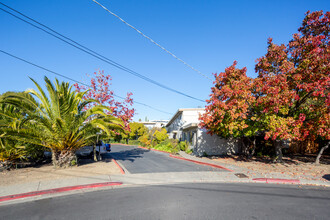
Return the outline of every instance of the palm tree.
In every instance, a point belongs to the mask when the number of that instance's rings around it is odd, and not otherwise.
[[[9,167],[14,163],[20,160],[25,159],[26,154],[25,147],[20,145],[20,143],[12,139],[8,138],[7,133],[8,130],[15,130],[19,126],[20,120],[22,117],[21,113],[14,107],[3,104],[0,104],[0,162],[2,166]]]
[[[68,83],[64,82],[60,83],[56,78],[55,85],[45,76],[46,87],[48,92],[48,96],[38,83],[31,78],[38,90],[29,89],[23,93],[13,93],[9,92],[3,96],[2,102],[15,107],[25,114],[20,127],[17,132],[8,130],[7,135],[11,135],[15,138],[22,141],[43,146],[49,148],[52,152],[52,159],[54,167],[63,167],[70,166],[76,162],[75,151],[82,147],[93,143],[97,135],[95,131],[109,133],[113,130],[122,129],[122,121],[104,112],[108,111],[112,111],[108,108],[99,104],[87,109],[88,104],[98,101],[92,99],[84,100],[83,97],[86,92],[76,92]],[[29,126],[22,126],[28,122]]]

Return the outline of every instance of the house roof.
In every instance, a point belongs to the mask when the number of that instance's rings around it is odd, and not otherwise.
[[[184,130],[187,130],[193,128],[197,128],[198,127],[198,123],[190,123],[185,125],[181,128]]]
[[[158,122],[149,121],[151,122],[139,122],[142,124],[156,124]]]
[[[166,125],[167,128],[170,124],[172,124],[175,119],[181,114],[182,114],[183,111],[195,111],[204,110],[204,108],[181,108],[183,109],[178,109],[178,110],[175,114],[169,121]]]
[[[147,124],[151,124],[162,123],[166,123],[170,120],[151,120],[153,121],[148,121],[139,122],[137,123]]]

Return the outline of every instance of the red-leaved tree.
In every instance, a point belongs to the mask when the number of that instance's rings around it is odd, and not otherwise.
[[[311,13],[308,11],[302,25],[287,46],[274,44],[271,39],[269,40],[267,54],[259,59],[256,65],[256,72],[259,74],[256,80],[256,88],[261,94],[257,104],[264,107],[262,114],[269,115],[269,121],[265,139],[271,138],[274,140],[282,140],[287,139],[303,141],[307,139],[314,141],[318,138],[329,141],[320,151],[315,163],[319,163],[319,159],[324,150],[329,147],[330,139],[330,96],[329,92],[330,88],[330,50],[329,43],[330,21],[330,12],[324,13],[321,11]]]
[[[246,81],[245,70],[239,70],[235,68],[236,62],[223,73],[216,75],[215,85],[212,89],[211,99],[207,101],[206,112],[201,118],[203,127],[209,129],[211,133],[215,133],[223,137],[232,136],[253,135],[257,132],[264,135],[266,140],[271,138],[274,142],[276,150],[281,155],[281,144],[283,140],[289,141],[295,140],[299,141],[320,139],[328,142],[321,149],[315,163],[319,163],[319,159],[324,150],[329,147],[330,141],[330,52],[329,42],[330,22],[330,12],[323,13],[322,11],[312,12],[308,11],[302,25],[298,30],[299,32],[293,35],[293,39],[286,45],[275,45],[271,39],[268,40],[268,47],[266,55],[258,59],[255,70],[258,74],[257,78]],[[241,79],[233,78],[231,74],[240,72]],[[227,133],[223,133],[224,127]],[[240,133],[234,133],[233,129]],[[241,94],[248,94],[248,96],[240,95]]]
[[[236,60],[231,67],[225,68],[225,71],[218,74],[214,74],[215,78],[214,85],[211,89],[212,90],[209,101],[207,100],[208,105],[206,106],[204,114],[200,116],[201,123],[200,124],[202,127],[207,129],[210,134],[215,134],[225,138],[235,137],[236,138],[247,138],[254,146],[251,153],[253,155],[255,147],[255,137],[252,141],[250,138],[255,136],[259,129],[258,122],[254,119],[256,119],[253,108],[255,102],[255,98],[253,95],[253,79],[246,76],[246,68],[239,69],[236,67],[237,63]],[[250,154],[247,148],[245,146],[244,150],[246,154]],[[243,139],[241,143],[245,143]]]
[[[110,75],[105,75],[103,70],[98,72],[94,72],[91,78],[90,83],[90,87],[79,85],[78,83],[74,84],[77,91],[87,91],[87,92],[84,98],[87,99],[93,99],[98,100],[100,104],[104,105],[110,108],[112,111],[107,113],[121,119],[122,119],[126,129],[129,129],[129,123],[132,119],[136,110],[132,107],[133,103],[132,94],[130,91],[127,95],[124,100],[120,101],[116,100],[114,92],[110,88],[112,79]],[[90,106],[85,107],[89,108]]]

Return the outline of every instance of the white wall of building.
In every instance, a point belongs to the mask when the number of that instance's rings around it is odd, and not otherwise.
[[[181,128],[186,125],[192,123],[199,123],[199,114],[201,114],[205,112],[205,110],[201,108],[196,108],[192,109],[179,109],[177,113],[175,114],[174,118],[172,118],[166,128],[167,128],[168,133],[170,138],[174,138],[180,140],[181,137],[182,139],[182,132]]]
[[[149,129],[151,129],[155,127],[157,128],[161,128],[165,127],[168,122],[168,120],[153,120],[155,121],[145,122],[138,122],[143,124]]]
[[[193,150],[195,155],[199,156],[208,155],[229,155],[238,153],[239,144],[237,140],[231,139],[225,139],[221,138],[216,135],[211,136],[210,134],[207,134],[207,130],[201,128],[197,125],[200,124],[199,115],[204,113],[205,109],[200,108],[196,109],[179,109],[178,111],[169,122],[166,127],[170,138],[174,138],[180,140],[189,142],[189,147]]]
[[[193,146],[192,146],[194,150],[194,154],[198,156],[209,155],[230,155],[238,153],[239,145],[238,140],[236,139],[226,139],[222,138],[218,137],[220,136],[207,134],[207,131],[204,129],[199,128],[198,130],[197,128],[197,143]]]

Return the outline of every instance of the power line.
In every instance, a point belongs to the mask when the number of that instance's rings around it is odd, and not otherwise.
[[[107,11],[128,26],[133,29],[145,38],[147,39],[154,44],[173,57],[184,64],[185,65],[199,74],[208,79],[212,81],[214,81],[206,75],[201,72],[181,59],[171,52],[161,45],[159,44],[149,37],[133,26],[111,11],[101,4],[95,0],[91,0],[100,6],[105,10]]]
[[[43,31],[48,34],[74,47],[100,60],[107,63],[120,69],[144,80],[148,82],[158,86],[162,88],[173,92],[181,95],[198,101],[205,102],[204,100],[200,99],[194,97],[167,86],[151,79],[128,68],[102,55],[86,47],[67,37],[44,25],[16,10],[0,2],[2,5],[32,21],[43,27],[47,28],[49,31],[46,30],[26,20],[25,20],[2,8],[0,8],[0,10],[1,10],[14,17],[38,29]]]
[[[55,75],[56,75],[69,80],[80,84],[93,89],[93,87],[87,84],[74,79],[66,76],[62,74],[56,72],[48,69],[46,68],[31,62],[24,59],[16,56],[0,49],[0,52],[9,56],[36,67],[38,68],[54,74]],[[136,101],[133,102],[147,107],[148,107],[152,109],[166,114],[172,115],[174,114],[158,109],[146,104]],[[112,95],[123,100],[125,99],[125,98],[115,94]]]

